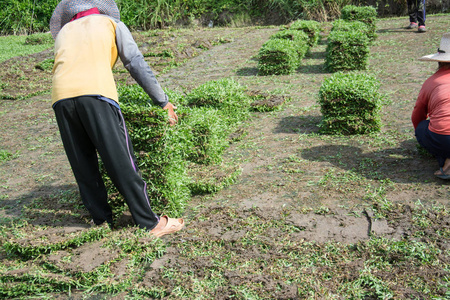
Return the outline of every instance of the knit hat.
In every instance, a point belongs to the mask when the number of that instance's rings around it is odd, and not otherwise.
[[[92,8],[97,7],[100,13],[107,15],[117,20],[120,20],[120,13],[118,8],[114,0],[62,0],[56,7],[52,15],[50,22],[50,30],[54,39],[55,39],[57,35],[63,26],[69,22],[77,13],[88,10]]]
[[[419,59],[419,60],[424,61],[431,61],[446,62],[450,62],[450,33],[445,33],[442,38],[438,49],[438,53],[433,54],[424,56],[420,58]]]

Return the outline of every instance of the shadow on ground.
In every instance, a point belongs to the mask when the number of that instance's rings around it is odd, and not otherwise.
[[[301,152],[301,156],[306,159],[312,161],[327,161],[337,168],[342,168],[348,171],[355,172],[371,180],[381,180],[388,179],[394,182],[401,183],[409,183],[429,181],[435,181],[442,185],[443,181],[433,176],[433,173],[437,167],[437,164],[433,158],[420,156],[416,151],[403,147],[385,149],[381,151],[371,152],[364,152],[358,147],[347,145],[322,145],[305,149]],[[405,144],[412,144],[413,140],[402,143]]]

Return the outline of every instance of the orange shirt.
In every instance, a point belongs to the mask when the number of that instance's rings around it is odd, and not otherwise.
[[[411,118],[414,128],[416,128],[420,122],[429,118],[430,122],[429,126],[429,130],[437,134],[446,135],[450,135],[450,69],[446,68],[442,68],[426,80],[421,89],[414,108]]]

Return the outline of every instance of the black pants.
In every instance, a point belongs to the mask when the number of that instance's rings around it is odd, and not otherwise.
[[[426,14],[425,3],[426,0],[407,0],[408,11],[410,22],[418,23],[419,26],[425,25]]]
[[[437,159],[439,167],[443,167],[445,162],[447,158],[450,158],[450,135],[443,135],[437,134],[429,130],[428,125],[429,127],[430,120],[422,120],[418,125],[415,131],[416,138],[420,145],[433,155]]]
[[[147,193],[147,186],[140,175],[129,137],[121,111],[112,105],[95,97],[83,96],[60,101],[54,105],[54,109],[63,144],[79,188],[82,200],[97,225],[105,222],[112,223],[112,212],[107,200],[107,193],[99,169],[97,153],[100,155],[108,174],[119,191],[124,197],[135,222],[139,227],[151,230],[159,223],[159,217],[152,211]]]

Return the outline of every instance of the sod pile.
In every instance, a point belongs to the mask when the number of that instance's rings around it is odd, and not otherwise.
[[[259,51],[258,58],[259,56],[258,63],[259,75],[285,75],[292,74],[299,66],[300,62],[295,42],[291,40],[285,39],[269,39],[266,43],[265,42]]]
[[[338,31],[360,32],[365,34],[368,38],[371,43],[374,39],[374,37],[375,36],[371,35],[371,30],[367,24],[363,22],[355,20],[356,21],[349,21],[342,19],[338,19],[333,22],[331,32]]]
[[[376,26],[377,12],[375,7],[369,6],[363,6],[347,5],[342,8],[341,13],[341,19],[348,21],[360,21],[364,23],[368,26],[368,36],[370,40],[374,40],[376,37]]]
[[[175,216],[181,215],[192,194],[213,193],[232,183],[240,172],[239,168],[222,165],[223,152],[233,140],[232,136],[253,109],[251,104],[257,97],[247,92],[245,87],[232,79],[205,82],[185,95],[172,91],[166,91],[170,98],[178,107],[179,123],[173,127],[168,124],[166,111],[149,103],[147,94],[137,85],[119,86],[121,108],[134,149],[139,169],[148,186],[147,190],[152,207],[158,213],[169,213]],[[102,175],[108,190],[110,204],[116,220],[127,208],[123,198],[115,188],[105,169],[102,166]]]
[[[300,60],[304,58],[310,47],[309,44],[309,38],[306,32],[298,30],[282,30],[270,36],[270,39],[286,39],[294,42],[296,51],[298,55],[298,59]]]
[[[325,67],[331,72],[357,70],[363,70],[367,69],[369,52],[370,52],[369,45],[369,39],[363,32],[357,31],[332,31],[328,37],[328,42],[326,52]]]
[[[305,32],[308,36],[308,43],[309,47],[313,47],[313,46],[317,45],[320,39],[321,25],[319,22],[312,20],[296,20],[298,21],[294,21],[290,27],[290,30],[296,30]]]
[[[369,47],[376,37],[375,31],[376,29],[376,11],[373,7],[367,6],[359,7],[352,5],[346,5],[341,12],[341,19],[337,20],[332,23],[332,28],[328,38],[325,63],[326,69],[331,72],[358,70],[366,70],[368,65]]]
[[[320,126],[320,133],[349,135],[354,134],[362,134],[379,131],[381,127],[381,121],[379,113],[383,96],[379,93],[380,82],[373,76],[365,73],[353,71],[346,73],[340,72],[336,73],[324,80],[319,90],[319,102],[323,118]]]

